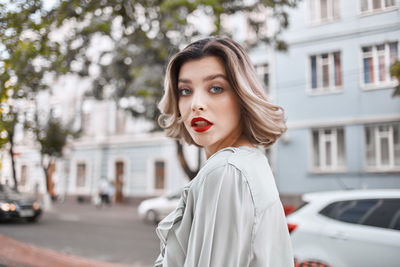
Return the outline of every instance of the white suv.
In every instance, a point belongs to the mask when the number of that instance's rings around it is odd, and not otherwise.
[[[306,204],[286,217],[291,234],[295,258],[297,266],[320,266],[343,267],[375,267],[379,266],[386,267],[400,267],[400,190],[353,190],[351,191],[340,191],[309,193],[303,195],[303,200]],[[313,263],[315,265],[307,265]]]

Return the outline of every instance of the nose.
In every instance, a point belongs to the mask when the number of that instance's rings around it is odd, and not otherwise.
[[[200,111],[205,111],[206,109],[206,100],[204,95],[200,90],[196,90],[192,98],[191,108],[193,112]]]

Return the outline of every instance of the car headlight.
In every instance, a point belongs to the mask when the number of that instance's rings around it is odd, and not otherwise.
[[[17,206],[15,204],[11,203],[9,204],[10,208],[11,211],[15,211]]]
[[[34,210],[38,210],[40,208],[39,204],[35,201],[33,204],[33,208]]]
[[[10,211],[10,205],[9,203],[1,202],[0,203],[0,209],[6,212]]]

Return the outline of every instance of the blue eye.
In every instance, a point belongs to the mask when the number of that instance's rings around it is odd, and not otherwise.
[[[184,89],[180,89],[178,90],[179,96],[186,96],[191,94],[191,90],[186,88],[182,88]]]
[[[214,94],[217,94],[222,92],[223,90],[223,88],[218,86],[213,86],[210,88],[210,92]]]

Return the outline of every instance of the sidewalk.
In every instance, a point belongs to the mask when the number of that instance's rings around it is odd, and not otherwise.
[[[17,241],[0,234],[0,267],[67,267],[71,266],[88,267],[147,267],[149,266],[128,265],[108,263],[87,259],[69,255],[42,248],[37,247]]]
[[[45,213],[53,213],[68,214],[72,214],[83,217],[89,217],[98,218],[98,219],[116,216],[120,219],[125,219],[129,220],[133,218],[137,217],[137,206],[125,204],[118,204],[106,205],[99,207],[91,203],[79,203],[73,200],[69,200],[62,203],[52,203],[50,210],[45,210]]]

